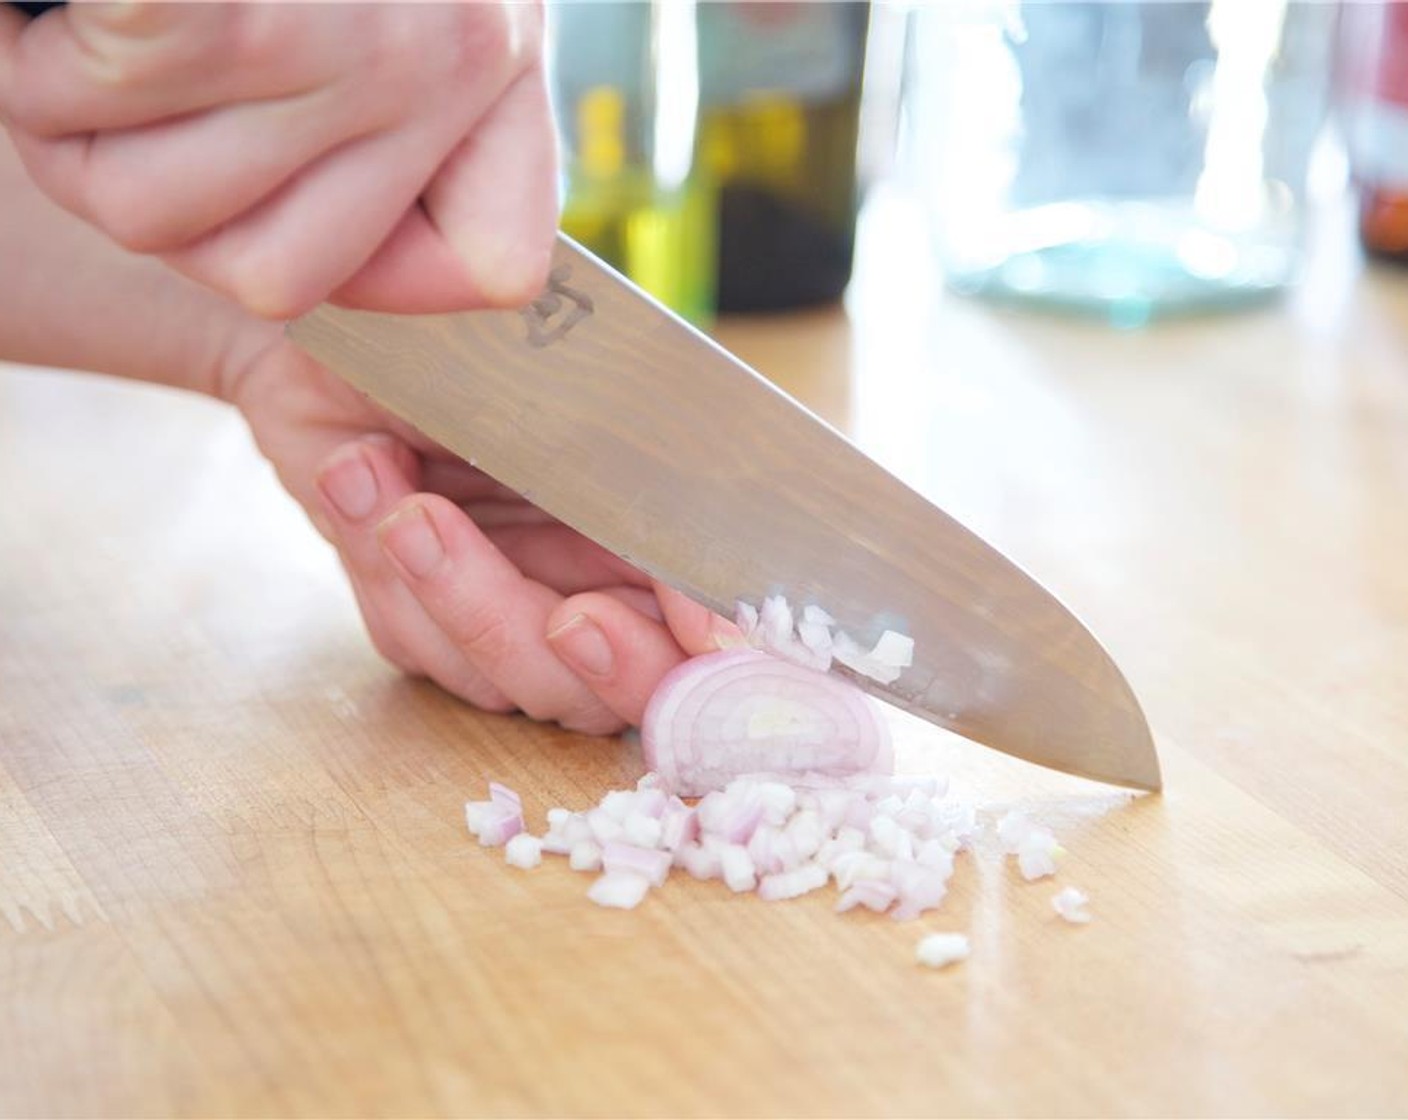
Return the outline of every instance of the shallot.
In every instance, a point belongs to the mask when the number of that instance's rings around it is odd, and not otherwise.
[[[597,871],[602,869],[603,863],[603,853],[601,847],[591,840],[587,839],[578,842],[570,849],[569,858],[569,865],[572,870],[579,871]]]
[[[843,913],[857,906],[861,906],[875,912],[884,912],[893,904],[897,896],[895,888],[888,882],[872,879],[858,881],[842,894],[835,907],[837,913]]]
[[[886,684],[894,682],[913,662],[914,640],[894,630],[887,628],[869,650],[844,631],[836,629],[835,619],[819,606],[807,603],[797,615],[782,594],[765,597],[760,608],[741,600],[735,605],[735,621],[748,644],[795,664],[824,671],[830,668],[833,659],[857,673]]]
[[[589,899],[598,905],[609,908],[632,909],[639,905],[649,891],[650,883],[645,877],[629,871],[606,872],[596,880],[588,892]]]
[[[1056,858],[1060,851],[1059,845],[1050,830],[1031,821],[1019,811],[1012,811],[1003,816],[997,824],[997,836],[1005,852],[1017,858],[1019,870],[1025,880],[1030,881],[1056,874]]]
[[[1087,908],[1089,898],[1085,892],[1073,886],[1067,886],[1058,892],[1051,900],[1052,906],[1058,915],[1066,921],[1075,924],[1083,924],[1091,921],[1091,916]]]
[[[688,660],[667,676],[649,702],[641,729],[647,771],[631,789],[609,791],[583,812],[552,807],[541,839],[526,832],[520,796],[500,783],[490,783],[490,799],[465,804],[467,827],[486,845],[504,845],[507,863],[525,869],[539,866],[543,852],[567,856],[572,870],[602,872],[588,891],[589,900],[606,907],[633,909],[677,867],[699,880],[720,880],[729,890],[769,900],[794,899],[836,883],[838,913],[861,908],[902,920],[916,919],[943,904],[959,853],[969,847],[979,825],[975,805],[948,797],[948,782],[938,777],[896,777],[886,724],[868,698],[850,682],[823,672],[833,660],[884,683],[895,680],[913,662],[913,641],[889,629],[869,649],[854,641],[816,604],[794,612],[782,596],[769,596],[758,609],[740,602],[737,616],[748,645]],[[1054,874],[1059,847],[1051,831],[1011,811],[996,824],[998,842],[1028,880]],[[938,969],[969,956],[968,939],[959,933],[930,933],[915,948],[918,963]],[[1069,886],[1051,898],[1061,918],[1078,923],[1090,921],[1085,893]]]
[[[829,877],[826,869],[814,863],[809,863],[793,869],[763,876],[758,885],[758,896],[766,901],[785,900],[795,898],[825,886]]]
[[[501,798],[492,801],[470,802],[465,805],[466,820],[469,828],[477,837],[482,846],[502,846],[524,829],[524,822],[521,810]]]
[[[616,872],[631,872],[642,876],[653,886],[662,886],[668,876],[672,861],[670,853],[623,843],[607,843],[601,849],[602,866],[608,874]]]
[[[860,773],[888,773],[894,766],[887,728],[870,700],[850,683],[747,649],[731,649],[687,660],[666,676],[650,700],[641,727],[645,761],[677,795],[698,796],[723,787],[738,776],[761,773],[785,776],[811,773],[834,777]]]
[[[916,949],[916,958],[919,964],[937,969],[966,959],[970,953],[970,947],[968,939],[965,935],[957,933],[931,933],[920,939]]]
[[[735,844],[723,845],[719,852],[719,860],[720,872],[726,886],[735,893],[752,891],[757,886],[756,868],[746,848]]]
[[[542,856],[542,847],[539,839],[524,831],[510,838],[505,846],[505,859],[509,865],[522,869],[531,869],[540,865]]]

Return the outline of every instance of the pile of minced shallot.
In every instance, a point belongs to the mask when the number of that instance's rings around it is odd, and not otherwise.
[[[853,685],[821,670],[834,657],[843,657],[854,669],[892,681],[912,660],[908,640],[890,631],[868,652],[833,631],[830,617],[810,606],[796,622],[784,600],[770,598],[759,612],[738,612],[749,646],[693,658],[667,676],[651,699],[641,730],[647,772],[632,789],[610,791],[590,810],[549,809],[543,834],[528,833],[519,795],[493,782],[487,799],[466,804],[467,826],[484,846],[504,846],[508,863],[525,870],[539,866],[544,853],[565,857],[572,869],[595,875],[587,897],[601,906],[632,909],[676,870],[770,902],[793,899],[834,885],[838,913],[858,907],[911,921],[941,907],[958,856],[970,848],[979,828],[975,806],[951,797],[944,778],[895,776],[887,728],[872,700]],[[1054,875],[1059,849],[1052,832],[1013,811],[996,823],[997,839],[1028,881]],[[915,950],[919,963],[939,968],[969,955],[962,933],[928,934]],[[1051,900],[1056,913],[1069,922],[1089,922],[1086,895],[1068,886]]]

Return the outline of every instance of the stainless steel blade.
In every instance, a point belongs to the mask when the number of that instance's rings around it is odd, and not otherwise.
[[[1088,630],[1050,594],[990,546],[889,473],[779,390],[565,237],[558,238],[548,289],[526,309],[410,317],[322,306],[287,328],[296,343],[390,411],[614,553],[721,613],[780,591],[795,605],[818,603],[853,637],[868,643],[889,627],[915,639],[915,662],[892,686],[854,677],[868,691],[980,743],[1045,766],[1135,788],[1159,788],[1159,767],[1146,721],[1123,675]]]

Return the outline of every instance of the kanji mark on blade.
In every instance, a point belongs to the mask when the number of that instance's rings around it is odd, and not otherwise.
[[[591,296],[566,284],[571,275],[571,265],[563,264],[553,269],[544,292],[520,312],[528,328],[527,342],[535,348],[543,348],[561,339],[579,322],[594,313],[594,305]]]

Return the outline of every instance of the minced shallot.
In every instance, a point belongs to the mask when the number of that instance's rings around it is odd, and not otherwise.
[[[1058,915],[1066,921],[1075,924],[1084,924],[1091,921],[1091,916],[1087,908],[1089,897],[1085,892],[1073,886],[1067,886],[1058,892],[1051,900],[1052,906]]]
[[[609,791],[598,805],[584,812],[552,810],[546,833],[540,838],[521,833],[510,839],[509,862],[527,867],[538,853],[567,854],[572,869],[605,872],[594,895],[617,907],[633,896],[640,882],[659,888],[676,866],[696,878],[721,880],[730,890],[774,901],[796,898],[834,883],[840,893],[839,911],[860,907],[908,921],[940,905],[955,867],[954,854],[967,848],[972,838],[971,815],[952,811],[941,783],[916,783],[907,779],[853,781],[812,773],[791,787],[770,776],[742,776],[692,804],[661,793],[656,775],[648,775],[635,790]],[[466,811],[477,823],[480,810]]]
[[[525,832],[520,832],[509,839],[505,847],[505,859],[509,865],[525,870],[534,868],[540,865],[542,856],[541,840]]]
[[[602,874],[588,890],[588,898],[598,905],[610,908],[633,909],[641,903],[650,889],[650,881],[643,876],[630,871],[615,871]]]
[[[600,872],[587,896],[603,907],[634,909],[677,868],[699,880],[721,880],[731,891],[773,902],[794,899],[835,884],[837,913],[863,909],[901,921],[915,920],[942,906],[959,855],[971,848],[979,827],[974,806],[950,798],[946,781],[858,774],[844,779],[822,774],[798,774],[790,786],[771,775],[744,775],[692,803],[663,792],[660,776],[648,772],[633,789],[611,791],[587,811],[549,810],[545,835],[537,838],[521,830],[521,813],[505,795],[466,805],[466,819],[477,836],[492,835],[502,812],[514,813],[520,830],[504,839],[507,862],[522,868],[536,867],[542,853],[565,854],[573,871]],[[1042,859],[1041,876],[1054,873],[1055,838],[1050,831],[1016,810],[1000,817],[994,829],[1000,848],[1016,859],[1025,878],[1033,878],[1025,859]],[[937,968],[967,957],[967,941],[958,934],[927,935],[917,951],[921,963]],[[1051,899],[1053,908],[1066,922],[1089,922],[1085,893],[1068,886]],[[604,829],[612,838],[602,842],[594,837]]]
[[[872,647],[866,648],[846,632],[836,629],[836,622],[825,610],[814,604],[805,605],[798,616],[783,595],[766,596],[759,608],[740,600],[735,606],[735,621],[747,645],[803,667],[825,671],[836,661],[857,673],[884,684],[894,683],[913,662],[914,643],[911,638],[894,630],[885,629]]]
[[[507,863],[524,869],[538,866],[544,853],[566,856],[572,870],[600,873],[587,893],[600,906],[633,910],[677,868],[698,880],[720,880],[731,891],[773,902],[794,899],[835,884],[835,911],[865,910],[907,922],[942,906],[959,855],[971,848],[979,826],[975,805],[950,797],[946,779],[895,775],[887,727],[859,688],[821,671],[834,659],[879,679],[892,679],[912,662],[912,641],[890,630],[868,651],[855,644],[821,608],[808,604],[797,618],[779,595],[755,608],[739,603],[739,623],[750,641],[790,661],[743,647],[694,658],[671,673],[652,697],[641,729],[645,758],[651,768],[632,789],[612,790],[585,811],[550,808],[542,837],[526,832],[520,796],[500,783],[490,783],[490,799],[465,804],[466,825],[484,846],[505,846]],[[1051,831],[1013,810],[996,822],[997,841],[1028,880],[1054,875],[1059,847]],[[968,957],[969,946],[962,933],[932,933],[915,949],[919,964],[937,968]],[[1069,922],[1089,922],[1085,894],[1070,886],[1051,899],[1056,913]]]
[[[927,935],[921,939],[916,948],[916,958],[918,963],[929,968],[941,968],[967,958],[971,952],[968,937],[959,933],[946,933],[940,932]]]
[[[1022,877],[1029,881],[1054,875],[1057,871],[1056,860],[1061,850],[1054,835],[1050,830],[1031,821],[1020,811],[1012,811],[1003,816],[997,824],[998,840],[1007,854],[1016,857]]]
[[[471,832],[475,834],[482,846],[502,846],[524,829],[524,820],[520,809],[504,803],[501,799],[466,803],[465,809],[466,821]]]
[[[592,840],[584,839],[573,845],[568,853],[570,868],[575,871],[600,871],[603,866],[603,849]]]

